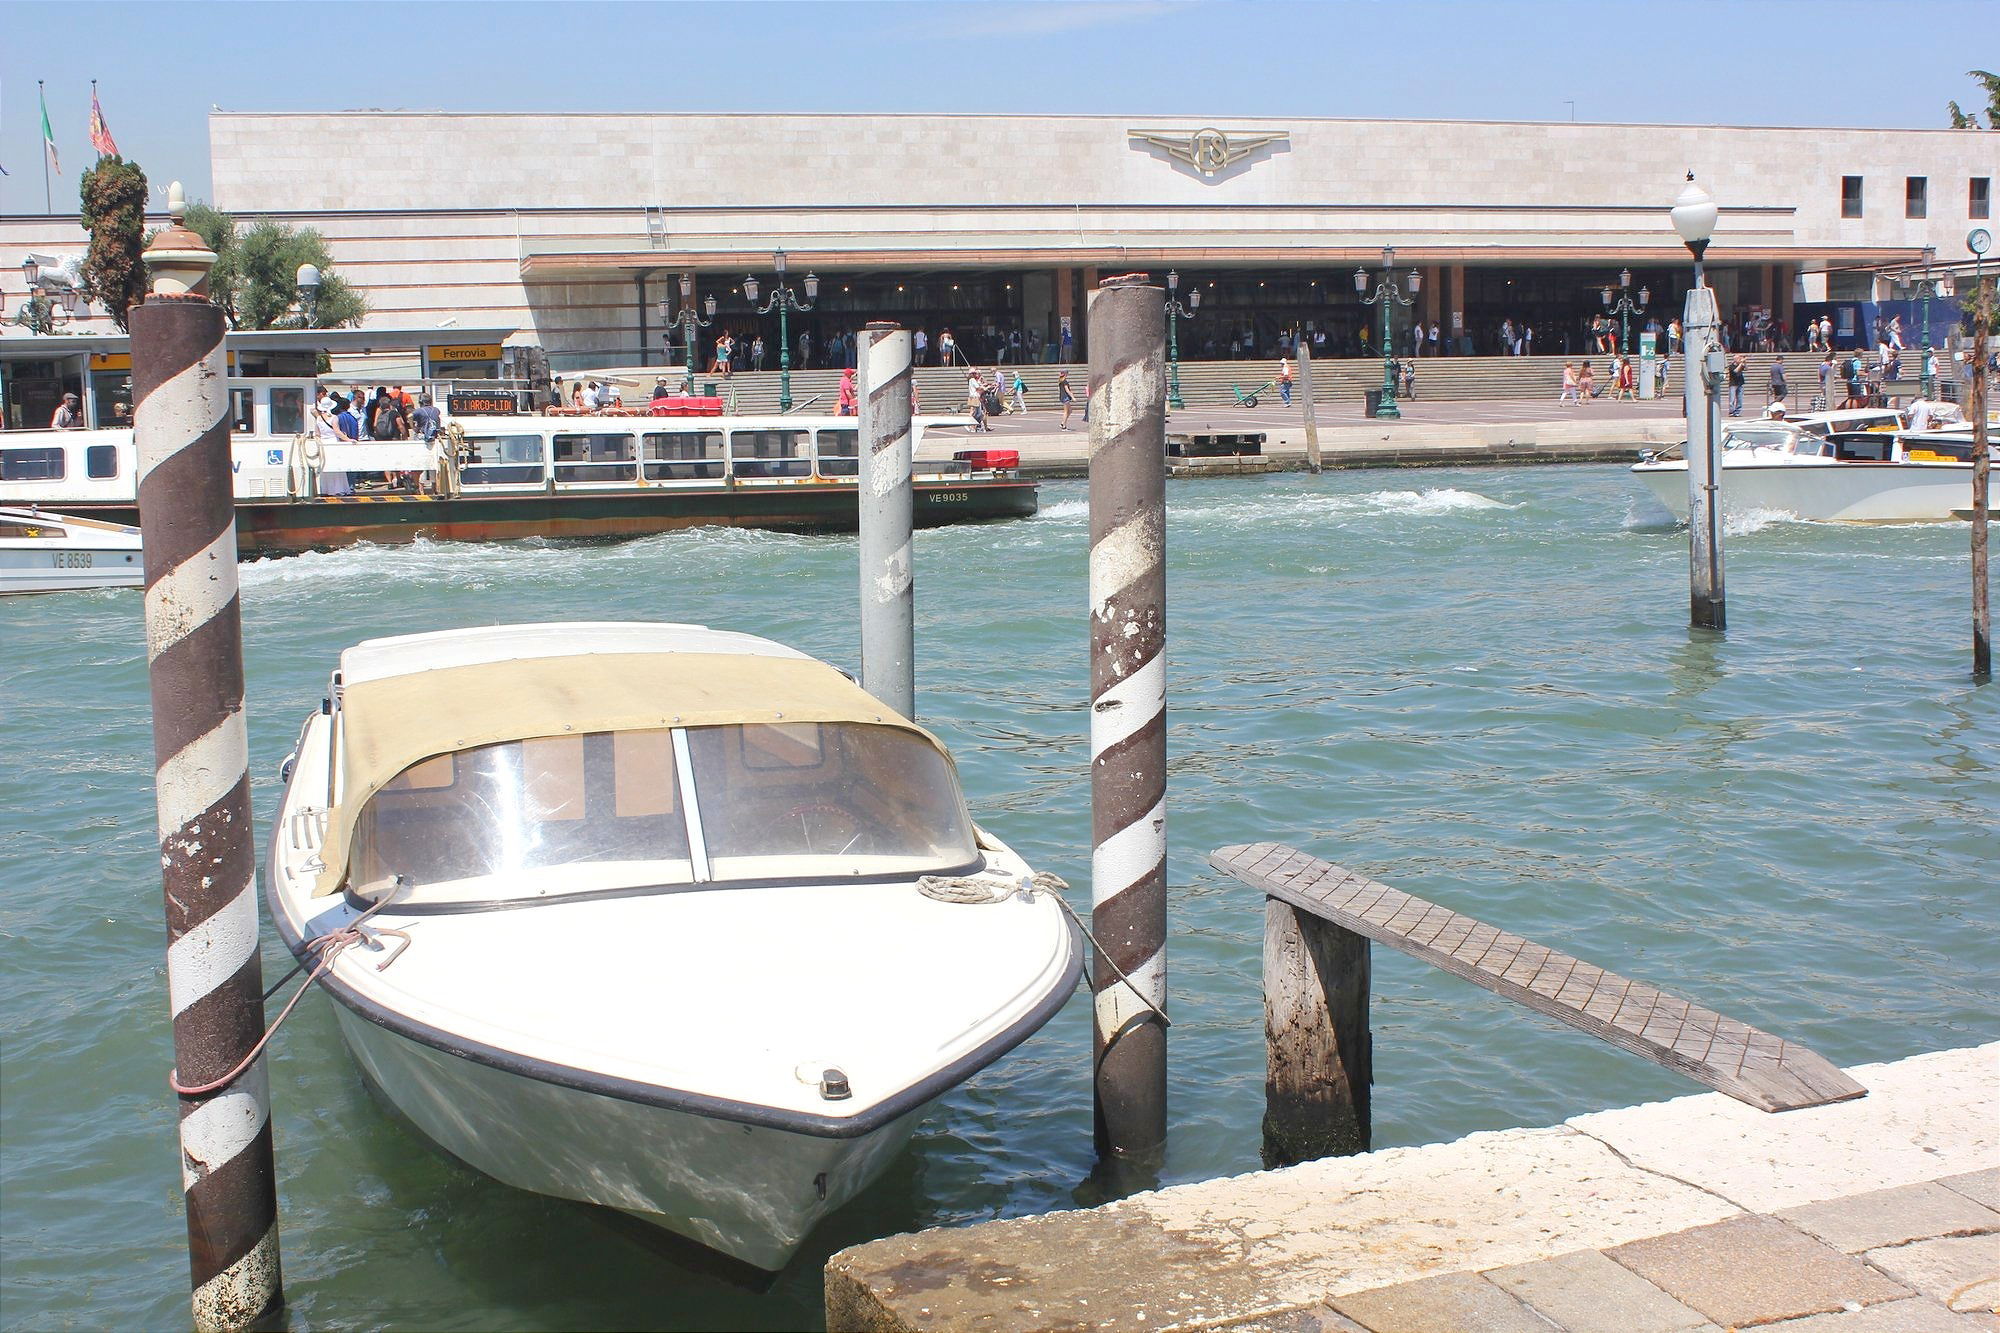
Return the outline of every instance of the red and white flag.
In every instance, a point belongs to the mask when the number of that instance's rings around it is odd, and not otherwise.
[[[118,155],[118,148],[105,122],[93,80],[92,102],[89,131],[92,144],[100,157]]]

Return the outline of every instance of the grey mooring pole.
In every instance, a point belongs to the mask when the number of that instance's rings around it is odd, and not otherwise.
[[[1989,400],[1991,389],[1987,367],[1995,313],[1994,292],[1982,275],[1976,278],[1974,303],[1975,335],[1967,354],[1972,357],[1972,390],[1973,452],[1971,557],[1973,588],[1973,676],[1983,682],[1991,678],[1991,632],[1988,534],[1990,505]]]
[[[237,564],[221,311],[207,300],[204,284],[216,257],[183,223],[184,202],[178,181],[168,195],[172,223],[145,251],[152,293],[129,313],[145,574],[145,616],[156,762],[156,800],[168,937],[167,974],[172,1020],[194,1327],[203,1332],[249,1328],[283,1302],[266,1059],[260,1057],[233,1081],[228,1077],[252,1052],[264,1032]]]
[[[1297,344],[1298,366],[1298,390],[1303,397],[1303,415],[1307,463],[1311,472],[1318,475],[1322,470],[1322,460],[1316,418],[1310,347],[1302,341]]]
[[[861,593],[862,687],[907,718],[915,718],[914,689],[912,417],[912,336],[892,323],[880,322],[864,326],[859,347],[859,546]]]
[[[1093,929],[1100,951],[1094,962],[1095,1141],[1099,1156],[1141,1165],[1157,1159],[1166,1139],[1166,873],[1165,594],[1165,319],[1163,290],[1132,274],[1102,281],[1089,306],[1090,448],[1089,471]]]
[[[1690,624],[1695,628],[1725,630],[1725,615],[1719,449],[1721,428],[1717,380],[1722,371],[1723,355],[1717,335],[1718,317],[1714,292],[1704,284],[1700,261],[1695,266],[1696,285],[1688,292],[1684,308],[1684,401],[1688,433],[1686,448],[1689,495],[1690,565]]]

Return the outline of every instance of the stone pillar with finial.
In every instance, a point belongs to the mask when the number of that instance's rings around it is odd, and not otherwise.
[[[176,1057],[170,1083],[179,1098],[179,1129],[191,1272],[193,1326],[202,1333],[248,1328],[283,1304],[266,1059],[252,1056],[264,1031],[239,598],[222,312],[207,299],[207,279],[217,257],[186,224],[183,188],[176,181],[169,190],[170,225],[145,249],[150,293],[129,315],[145,575],[145,618],[156,762],[156,800],[167,927],[167,977]]]

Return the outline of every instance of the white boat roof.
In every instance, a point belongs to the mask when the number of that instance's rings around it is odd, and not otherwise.
[[[661,622],[549,622],[473,627],[365,640],[341,653],[342,683],[347,686],[433,670],[499,662],[612,653],[678,653],[733,654],[810,660],[806,654],[758,636],[685,623]]]

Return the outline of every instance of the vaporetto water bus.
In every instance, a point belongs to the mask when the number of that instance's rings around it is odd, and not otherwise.
[[[800,531],[853,530],[857,524],[858,422],[851,416],[502,415],[453,417],[435,441],[320,443],[303,429],[314,382],[232,381],[232,457],[241,555],[281,554],[367,542],[631,537],[691,526],[716,524]],[[0,505],[35,506],[118,524],[137,524],[136,452],[129,427],[79,431],[10,431],[0,436]],[[1038,491],[1000,451],[972,451],[952,461],[919,462],[913,474],[915,522],[919,527],[1032,516]],[[920,416],[912,424],[917,446],[929,432],[971,425],[966,417]]]

